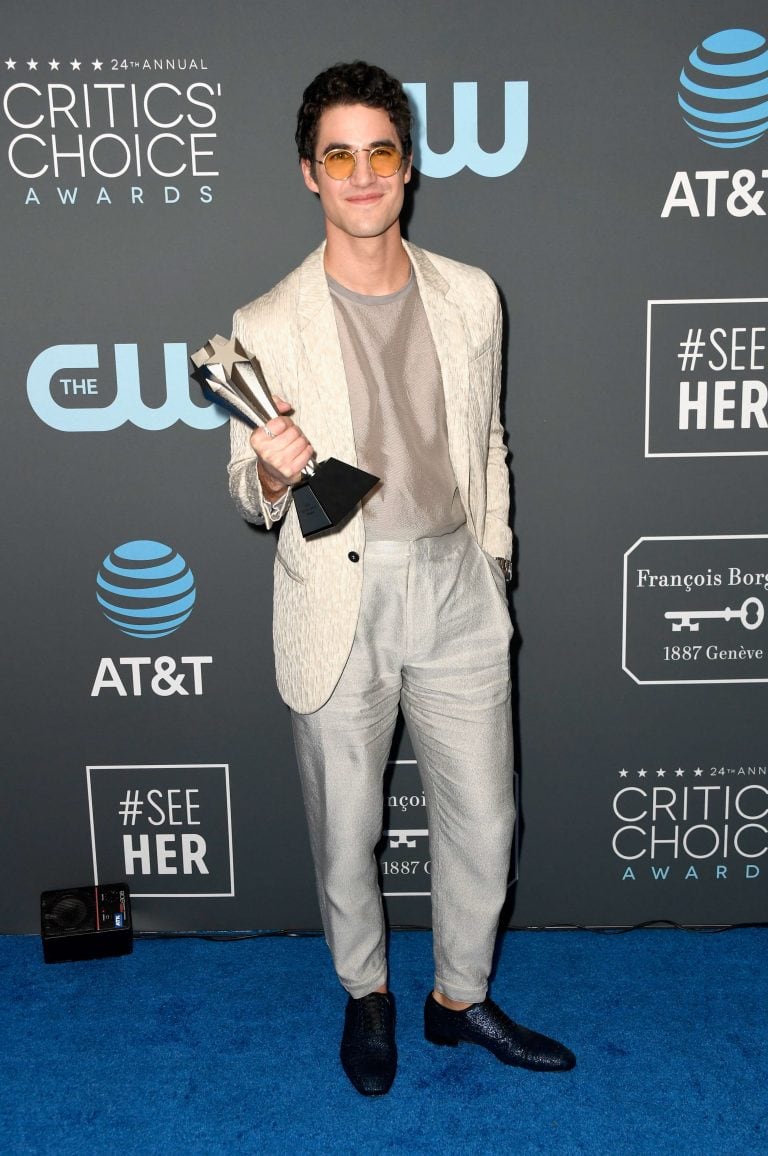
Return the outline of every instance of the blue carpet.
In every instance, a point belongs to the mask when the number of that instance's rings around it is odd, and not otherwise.
[[[506,1068],[477,1047],[433,1048],[421,1036],[421,1009],[431,975],[431,938],[426,932],[394,933],[391,947],[392,985],[398,1001],[400,1066],[391,1094],[368,1101],[355,1093],[341,1072],[336,1055],[344,1000],[321,939],[268,939],[221,943],[192,940],[139,940],[131,957],[45,966],[37,937],[0,937],[0,973],[7,999],[2,1031],[2,1151],[13,1154],[338,1153],[390,1154],[580,1153],[745,1156],[768,1153],[768,1052],[766,1042],[768,928],[708,934],[650,930],[608,936],[585,932],[507,933],[493,995],[519,1021],[560,1038],[576,1050],[579,1065],[572,1073],[551,1075]]]

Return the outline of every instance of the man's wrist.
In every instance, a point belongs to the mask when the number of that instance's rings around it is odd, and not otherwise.
[[[276,504],[284,498],[290,487],[275,482],[262,468],[260,460],[257,464],[258,475],[263,497],[266,502],[272,504]]]

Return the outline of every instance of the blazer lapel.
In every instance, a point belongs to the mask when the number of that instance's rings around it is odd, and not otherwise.
[[[297,311],[300,335],[305,356],[305,363],[302,378],[302,421],[306,423],[306,432],[321,458],[334,456],[353,465],[357,464],[352,418],[343,361],[331,295],[327,283],[323,264],[324,242],[302,265]]]
[[[464,508],[469,518],[469,449],[468,390],[469,372],[467,340],[462,315],[458,305],[450,298],[450,286],[422,250],[415,246],[406,244],[416,275],[440,365],[445,402],[449,451]]]

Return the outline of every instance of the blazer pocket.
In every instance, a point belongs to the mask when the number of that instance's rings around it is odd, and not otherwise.
[[[284,557],[279,550],[276,553],[276,561],[291,579],[301,584],[305,584],[305,579],[289,566]]]
[[[469,359],[470,363],[475,361],[492,350],[494,341],[494,334],[492,333],[476,348],[470,350]]]

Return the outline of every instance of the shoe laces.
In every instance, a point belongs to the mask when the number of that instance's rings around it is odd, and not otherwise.
[[[381,993],[371,993],[359,1000],[359,1012],[361,1025],[366,1034],[383,1034],[386,1029],[386,997]]]

